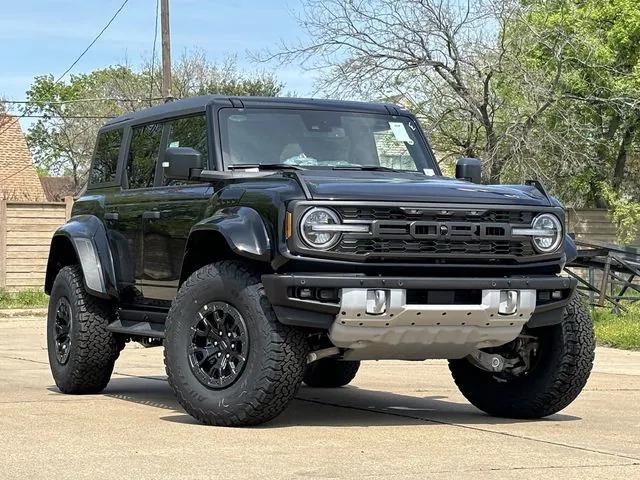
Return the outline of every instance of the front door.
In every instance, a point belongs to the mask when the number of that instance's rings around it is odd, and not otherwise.
[[[195,223],[204,217],[204,211],[209,199],[214,191],[212,185],[164,179],[162,167],[163,154],[161,153],[156,175],[156,187],[147,193],[150,207],[143,212],[142,269],[142,288],[145,298],[157,300],[173,300],[177,291],[188,234]],[[204,114],[173,119],[164,123],[164,139],[162,152],[167,147],[192,147],[202,154],[203,168],[207,167],[208,145],[206,118]]]

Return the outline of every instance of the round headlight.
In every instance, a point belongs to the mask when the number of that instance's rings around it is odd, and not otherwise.
[[[556,250],[560,244],[563,238],[562,226],[560,221],[555,215],[545,213],[537,216],[534,220],[532,225],[533,229],[536,233],[533,237],[533,242],[536,249],[541,253],[550,253]]]
[[[303,216],[300,222],[300,230],[302,238],[309,246],[320,249],[327,249],[334,245],[338,240],[341,232],[331,231],[331,225],[340,225],[340,219],[336,213],[330,209],[318,207],[315,207],[308,210]]]

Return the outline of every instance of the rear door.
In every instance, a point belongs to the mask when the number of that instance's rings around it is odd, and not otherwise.
[[[142,300],[144,279],[143,256],[143,216],[151,207],[150,192],[154,188],[155,175],[162,139],[163,127],[162,123],[148,123],[150,124],[132,126],[128,132],[128,139],[122,176],[122,189],[110,196],[107,203],[105,216],[109,230],[110,239],[116,255],[118,267],[121,272],[120,279],[125,303],[136,303]]]

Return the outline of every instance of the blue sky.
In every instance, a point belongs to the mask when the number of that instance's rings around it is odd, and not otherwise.
[[[16,100],[22,99],[34,76],[51,73],[56,76],[62,73],[98,33],[124,0],[30,0],[12,1],[4,0],[0,17],[0,96]],[[237,54],[239,63],[250,69],[263,69],[264,65],[254,65],[246,56],[246,50],[257,50],[277,44],[281,39],[294,40],[303,36],[292,13],[300,11],[300,1],[293,0],[170,0],[172,47],[172,55],[176,58],[184,49],[200,48],[213,60],[220,60],[229,55]],[[127,5],[106,32],[75,67],[73,73],[85,72],[112,64],[126,62],[136,65],[152,53],[156,0],[129,0]],[[294,65],[276,69],[277,76],[286,84],[286,90],[305,97],[312,93],[313,76]]]

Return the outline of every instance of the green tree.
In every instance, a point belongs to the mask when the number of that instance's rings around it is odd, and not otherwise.
[[[559,99],[557,108],[549,112],[547,119],[549,127],[570,134],[572,140],[578,140],[583,151],[579,169],[567,184],[580,190],[585,198],[598,202],[611,196],[602,194],[601,182],[620,192],[638,197],[638,143],[640,135],[640,9],[634,0],[609,0],[605,2],[597,0],[551,0],[545,1],[526,1],[527,14],[523,22],[513,26],[512,34],[521,35],[535,40],[536,48],[528,53],[531,67],[552,74],[556,65],[561,61],[563,66],[555,91]],[[545,46],[551,44],[562,45],[560,57]],[[543,37],[547,42],[537,41]]]

